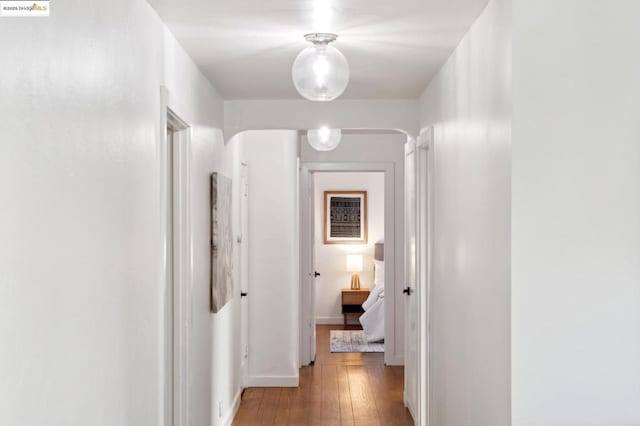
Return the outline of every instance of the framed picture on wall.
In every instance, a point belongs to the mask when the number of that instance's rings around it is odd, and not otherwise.
[[[324,191],[324,244],[367,244],[367,191]]]

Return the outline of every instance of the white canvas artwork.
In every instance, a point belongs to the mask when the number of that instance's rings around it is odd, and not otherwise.
[[[211,176],[211,299],[211,312],[218,313],[222,308],[233,296],[232,264],[233,243],[231,217],[232,199],[232,180],[214,172]]]

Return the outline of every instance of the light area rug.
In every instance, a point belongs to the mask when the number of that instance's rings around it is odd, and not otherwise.
[[[363,330],[330,330],[330,347],[332,353],[345,353],[354,352],[358,353],[379,352],[384,352],[384,342],[379,342],[371,343],[367,341]]]

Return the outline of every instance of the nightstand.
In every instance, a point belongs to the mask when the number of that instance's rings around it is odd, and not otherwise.
[[[364,311],[361,305],[366,301],[370,293],[370,289],[366,288],[362,288],[358,290],[354,290],[349,288],[343,288],[342,291],[341,301],[342,307],[342,313],[344,317],[344,326],[346,329],[347,323],[347,318],[348,314],[362,314]]]

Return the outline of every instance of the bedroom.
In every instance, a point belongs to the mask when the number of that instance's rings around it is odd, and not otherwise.
[[[314,186],[314,268],[320,275],[315,278],[315,315],[317,328],[330,330],[331,353],[351,353],[384,352],[384,264],[383,260],[384,226],[384,174],[380,172],[318,172],[313,174]],[[351,230],[355,231],[351,238],[359,239],[363,242],[347,241],[338,235],[343,235]],[[350,205],[345,206],[345,201],[351,201]],[[355,223],[344,223],[354,219]]]

